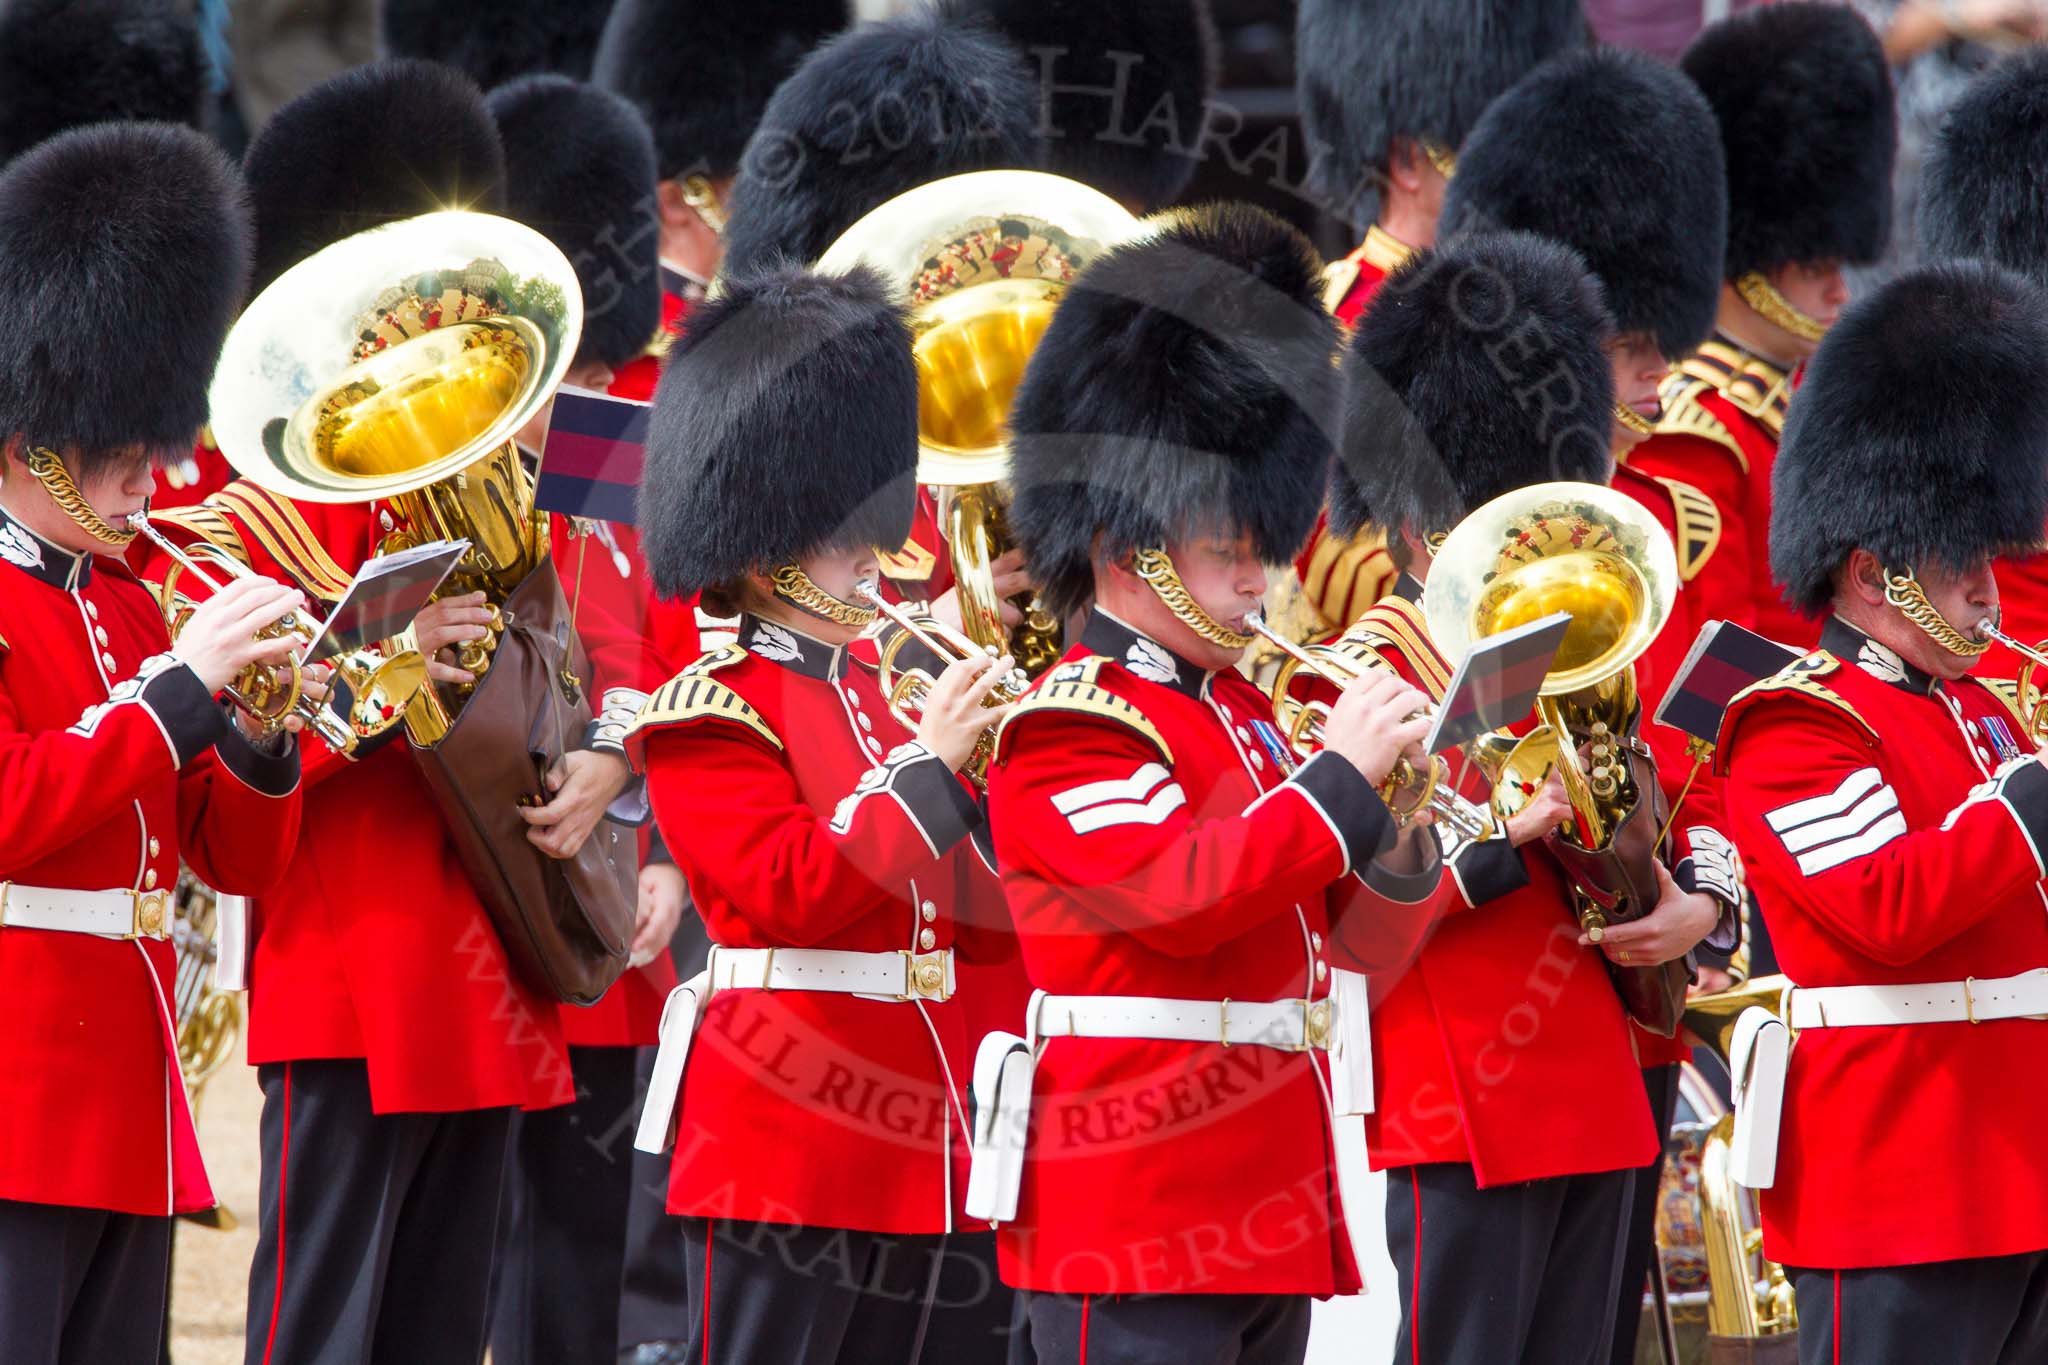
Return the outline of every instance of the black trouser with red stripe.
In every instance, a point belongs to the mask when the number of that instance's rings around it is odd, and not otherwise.
[[[898,1365],[914,1365],[921,1359],[935,1365],[995,1365],[1006,1357],[1003,1338],[990,1333],[986,1351],[959,1346],[965,1315],[987,1303],[947,1302],[944,1286],[980,1280],[956,1273],[973,1260],[940,1235],[900,1235],[719,1219],[683,1218],[684,1252],[694,1316],[685,1359],[710,1365]]]
[[[1837,1271],[1792,1270],[1796,1292],[1802,1365],[1920,1365],[1937,1359],[1947,1365],[2033,1365],[2048,1360],[2048,1251],[2007,1256]]]
[[[1607,1365],[1614,1327],[1627,1223],[1637,1174],[1634,1170],[1554,1178],[1478,1190],[1471,1166],[1461,1163],[1434,1163],[1389,1171],[1385,1212],[1389,1252],[1399,1280],[1402,1320],[1393,1360],[1403,1365]]]
[[[481,1358],[486,1340],[489,1282],[506,1161],[510,1109],[378,1115],[372,1111],[366,1065],[361,1060],[317,1060],[259,1066],[262,1090],[260,1232],[251,1271],[245,1361],[252,1365],[472,1365]]]
[[[1012,1362],[1036,1360],[1042,1365],[1302,1365],[1310,1331],[1310,1298],[1305,1295],[1247,1294],[1070,1295],[1025,1291],[1020,1295],[1028,1332]]]
[[[1636,1357],[1637,1338],[1644,1320],[1643,1304],[1647,1274],[1663,1272],[1655,1257],[1655,1236],[1664,1157],[1661,1146],[1657,1159],[1638,1171],[1632,1199],[1620,1276],[1614,1337],[1610,1353],[1611,1365],[1630,1365]],[[1669,1133],[1678,1095],[1679,1068],[1678,1064],[1644,1069],[1643,1076],[1659,1138]]]
[[[9,1365],[101,1365],[115,1361],[152,1365],[159,1357],[172,1235],[172,1218],[0,1200],[0,1360]]]

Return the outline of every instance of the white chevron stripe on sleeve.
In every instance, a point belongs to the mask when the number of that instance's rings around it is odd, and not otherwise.
[[[1772,829],[1781,834],[1788,829],[1845,812],[1881,784],[1880,774],[1874,766],[1855,771],[1832,793],[1795,802],[1768,813],[1766,819]]]
[[[1888,784],[1871,793],[1844,814],[1811,822],[1779,831],[1781,839],[1789,851],[1799,854],[1824,845],[1860,835],[1884,817],[1900,810],[1896,792]]]
[[[1158,825],[1186,803],[1184,792],[1178,783],[1169,783],[1144,801],[1120,801],[1100,803],[1066,815],[1076,834],[1085,834],[1109,827],[1134,824]]]
[[[1061,814],[1068,815],[1087,807],[1114,800],[1143,801],[1171,776],[1164,766],[1154,762],[1140,766],[1129,779],[1097,781],[1070,788],[1055,794],[1052,798],[1054,806]]]
[[[1803,875],[1813,876],[1874,852],[1906,833],[1906,826],[1902,814],[1895,811],[1861,835],[1827,844],[1799,856],[1798,864]]]

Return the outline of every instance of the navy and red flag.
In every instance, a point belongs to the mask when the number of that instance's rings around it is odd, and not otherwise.
[[[561,515],[631,525],[636,523],[635,503],[641,478],[651,403],[564,385],[555,396],[552,418],[544,444],[535,491],[536,507]]]

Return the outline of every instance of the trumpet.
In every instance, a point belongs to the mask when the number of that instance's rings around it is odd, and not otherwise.
[[[2048,744],[2048,696],[2035,676],[2036,668],[2048,667],[2048,642],[2035,646],[2027,646],[2001,630],[1993,616],[1978,622],[1975,633],[1980,640],[2001,644],[2025,660],[2015,680],[2016,693],[2014,704],[2021,716],[2031,739],[2038,745]]]
[[[376,737],[403,721],[405,708],[427,681],[426,660],[415,651],[405,651],[386,659],[364,649],[335,657],[335,673],[350,692],[346,717],[305,695],[303,650],[280,664],[251,664],[223,689],[234,702],[257,720],[264,736],[275,734],[295,714],[336,751],[351,755],[362,740]],[[187,551],[150,525],[146,512],[129,516],[128,526],[170,556],[176,567],[163,586],[160,604],[174,641],[195,607],[191,599],[173,589],[175,569],[189,573],[211,592],[221,591],[222,582],[208,573],[199,560],[206,559],[231,578],[256,577],[252,569],[206,544]],[[319,619],[293,610],[258,632],[258,638],[294,637],[309,646],[325,626]]]
[[[880,648],[878,672],[891,714],[913,730],[937,677],[923,664],[904,665],[900,658],[903,649],[914,640],[944,666],[966,658],[987,657],[984,649],[967,636],[934,619],[917,619],[886,599],[873,582],[863,581],[855,589],[901,630]],[[998,680],[982,702],[983,707],[998,707],[1018,701],[1029,689],[1029,679],[1014,669]],[[962,772],[979,788],[985,789],[987,769],[994,752],[994,731],[985,728]]]
[[[1447,762],[1434,754],[1421,769],[1400,758],[1380,788],[1380,794],[1399,824],[1407,824],[1426,808],[1461,837],[1476,841],[1493,837],[1499,831],[1489,813],[1457,794],[1449,783]],[[1302,647],[1267,625],[1260,613],[1247,617],[1248,628],[1281,649],[1296,665],[1342,689],[1375,669],[1391,670],[1383,660],[1354,662],[1349,656],[1327,647]],[[1298,752],[1309,753],[1321,747],[1326,709],[1320,702],[1302,702],[1288,725],[1288,739]],[[1286,676],[1276,686],[1276,697],[1284,695]],[[1431,709],[1426,706],[1415,714],[1428,715]]]

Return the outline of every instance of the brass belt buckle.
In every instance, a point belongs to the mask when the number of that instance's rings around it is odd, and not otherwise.
[[[135,894],[132,930],[128,937],[161,937],[165,927],[167,893],[161,890]]]
[[[906,973],[905,988],[898,998],[903,1001],[922,1000],[944,1001],[946,997],[946,949],[920,954],[910,950],[898,949],[905,960]]]
[[[1964,987],[1967,1021],[1974,1025],[1980,1022],[1976,1016],[1974,1004],[1974,977],[1965,977]]]
[[[1321,1049],[1328,1050],[1332,1012],[1329,999],[1325,999],[1304,1002],[1304,1037],[1303,1050]]]

